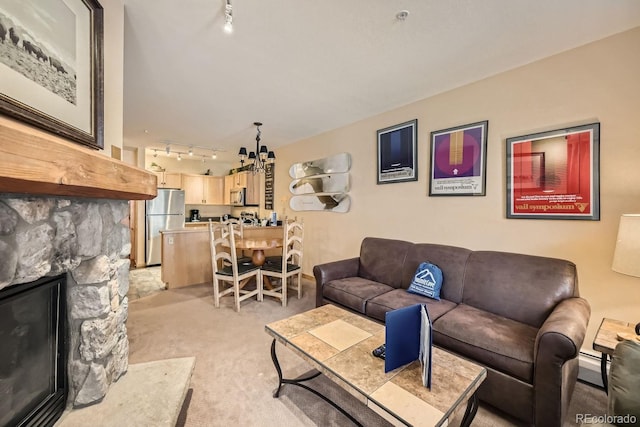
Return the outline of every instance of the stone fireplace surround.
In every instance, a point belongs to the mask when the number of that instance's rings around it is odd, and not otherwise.
[[[33,281],[42,276],[67,275],[67,292],[69,397],[66,405],[83,406],[102,401],[110,384],[126,373],[128,366],[128,342],[126,332],[129,253],[131,249],[128,212],[128,201],[153,199],[157,194],[156,177],[152,173],[110,158],[104,154],[0,115],[0,288]]]
[[[111,384],[128,370],[128,343],[126,325],[128,300],[126,296],[128,289],[129,253],[131,249],[127,201],[100,199],[78,199],[51,197],[18,196],[11,194],[0,194],[0,288],[34,281],[42,277],[67,273],[67,291],[69,403],[76,407],[100,402]]]

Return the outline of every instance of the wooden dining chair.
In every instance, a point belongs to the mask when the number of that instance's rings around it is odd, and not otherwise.
[[[228,218],[230,219],[220,221],[222,225],[227,225],[231,224],[235,239],[240,239],[244,237],[244,226],[243,222],[235,218]],[[238,263],[251,263],[251,256],[244,256],[244,250],[240,253],[242,254],[238,259]],[[229,229],[225,227],[222,234],[222,237],[228,237]]]
[[[209,222],[209,227],[211,258],[213,275],[214,303],[215,307],[220,307],[220,298],[228,294],[233,293],[234,297],[235,311],[240,312],[240,302],[257,295],[257,301],[262,301],[262,279],[260,268],[250,263],[248,264],[239,263],[236,253],[235,242],[235,237],[232,224],[222,225]],[[256,289],[252,290],[248,290],[242,289],[242,285],[253,277],[256,279]],[[223,290],[225,284],[231,285]],[[222,237],[224,232],[227,237]]]
[[[281,263],[267,263],[262,266],[262,276],[266,276],[280,279],[280,284],[271,290],[263,290],[263,294],[280,298],[283,306],[286,307],[287,303],[287,290],[290,285],[295,285],[294,289],[297,290],[298,299],[300,299],[302,294],[302,266],[303,250],[304,230],[303,221],[283,221],[283,249]],[[290,279],[294,277],[298,279],[290,283]]]

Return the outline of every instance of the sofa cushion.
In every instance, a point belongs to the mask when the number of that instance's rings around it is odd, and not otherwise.
[[[395,289],[387,285],[359,277],[351,277],[349,278],[333,280],[326,283],[323,288],[323,295],[326,299],[344,306],[361,313],[365,313],[365,308],[367,301],[377,296]]]
[[[456,307],[455,303],[442,299],[437,301],[427,297],[409,293],[402,289],[395,289],[373,298],[366,303],[366,315],[381,321],[385,322],[385,312],[417,304],[426,304],[429,315],[432,322],[450,310]]]
[[[437,300],[440,300],[440,292],[443,280],[443,274],[439,267],[428,262],[423,262],[418,265],[414,278],[407,290],[408,292],[420,295]]]
[[[474,251],[469,257],[465,271],[463,302],[474,307],[539,328],[558,303],[570,297],[578,295],[578,288],[576,268],[572,262],[559,259],[511,253],[488,251]]]
[[[443,274],[443,282],[441,290],[441,297],[455,303],[462,303],[463,283],[466,262],[471,252],[469,249],[445,245],[421,243],[413,245],[409,250],[405,259],[402,274],[402,288],[407,289],[411,282],[418,266],[423,261],[428,260],[439,267]]]
[[[386,284],[394,288],[401,288],[402,278],[403,265],[407,252],[414,244],[406,241],[368,237],[362,240],[359,262],[360,261],[358,276],[372,281]],[[413,271],[415,273],[416,264]]]
[[[435,344],[477,361],[501,372],[506,373],[530,384],[533,380],[534,345],[537,333],[537,328],[464,304],[460,304],[437,319],[433,321],[434,337]]]

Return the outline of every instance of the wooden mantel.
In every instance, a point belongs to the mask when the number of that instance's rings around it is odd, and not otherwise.
[[[4,116],[0,116],[0,193],[13,193],[128,200],[146,200],[156,197],[156,175],[106,156],[97,151],[29,127]]]

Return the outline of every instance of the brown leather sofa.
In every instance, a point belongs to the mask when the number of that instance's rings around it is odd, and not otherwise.
[[[433,325],[434,344],[485,366],[489,373],[478,391],[478,397],[483,401],[527,423],[543,427],[562,426],[577,379],[579,351],[583,342],[590,314],[588,301],[579,297],[577,272],[574,263],[565,260],[494,251],[473,251],[464,248],[433,244],[416,244],[405,241],[368,237],[363,240],[359,257],[318,265],[313,269],[316,280],[316,306],[332,303],[383,322],[387,311],[418,303],[426,303]],[[444,277],[439,301],[407,292],[417,267],[424,260],[440,266]]]

